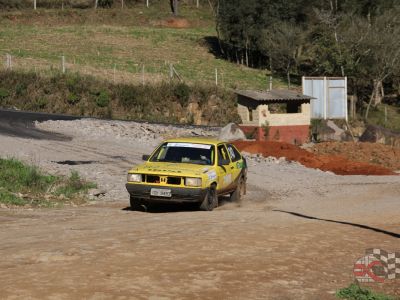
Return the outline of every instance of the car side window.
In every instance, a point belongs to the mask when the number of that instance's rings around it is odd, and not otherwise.
[[[219,159],[229,160],[229,155],[228,157],[227,151],[224,145],[219,145],[218,148],[218,159],[221,160]]]
[[[233,163],[234,162],[238,161],[242,158],[241,155],[235,147],[230,144],[228,144],[227,147],[228,152],[230,157]]]

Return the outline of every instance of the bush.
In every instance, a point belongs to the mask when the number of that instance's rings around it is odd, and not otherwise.
[[[103,108],[108,106],[110,102],[110,97],[107,91],[101,91],[97,97],[96,101],[96,105],[99,107]]]
[[[179,83],[179,84],[175,86],[173,91],[175,96],[178,100],[181,105],[184,106],[186,105],[189,99],[190,95],[190,90],[189,86],[184,83]]]
[[[17,96],[22,96],[26,93],[27,87],[24,83],[18,83],[15,88],[16,97]]]
[[[9,91],[3,88],[0,88],[0,102],[4,99],[8,97],[10,95]]]
[[[77,104],[80,100],[79,96],[75,95],[77,94],[71,93],[67,96],[67,102],[72,105],[73,105]]]
[[[43,109],[47,106],[48,102],[48,100],[44,98],[40,98],[37,100],[36,101],[34,106],[39,109]]]
[[[112,0],[99,0],[98,2],[98,6],[100,7],[107,8],[111,8],[113,4],[114,1]]]
[[[262,125],[262,127],[264,134],[265,138],[268,138],[270,130],[270,126],[268,121],[264,121],[266,122]]]

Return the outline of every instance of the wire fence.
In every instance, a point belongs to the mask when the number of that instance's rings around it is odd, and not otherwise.
[[[4,63],[0,64],[3,70],[7,70],[27,72],[33,72],[38,75],[43,76],[53,76],[57,74],[76,73],[76,74],[92,76],[101,79],[115,83],[136,84],[151,84],[164,81],[175,80],[188,83],[200,82],[202,83],[213,84],[217,86],[224,86],[224,73],[216,68],[213,70],[208,70],[208,74],[200,80],[186,78],[179,70],[177,66],[167,61],[162,64],[153,63],[151,64],[131,64],[128,72],[125,65],[112,64],[112,67],[96,67],[88,64],[84,64],[80,61],[76,63],[76,59],[69,60],[67,56],[60,55],[58,61],[38,58],[22,57],[6,53],[0,55],[3,59]]]

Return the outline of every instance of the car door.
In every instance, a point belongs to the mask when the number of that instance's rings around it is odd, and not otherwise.
[[[229,167],[230,171],[232,175],[232,180],[235,184],[236,185],[240,176],[242,172],[243,162],[241,154],[237,150],[234,146],[230,144],[226,144],[226,149],[227,147],[228,154],[231,160],[231,163]]]
[[[232,182],[231,163],[228,152],[227,151],[225,144],[219,144],[217,147],[217,165],[218,187],[218,191],[220,192],[224,192],[229,186]],[[224,160],[228,162],[228,164],[226,165],[220,165],[220,161]]]

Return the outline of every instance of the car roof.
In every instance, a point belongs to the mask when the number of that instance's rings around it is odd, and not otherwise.
[[[221,143],[223,143],[225,142],[214,138],[195,137],[188,137],[186,138],[179,138],[169,139],[164,142],[166,142],[189,143],[206,144],[217,145]]]

